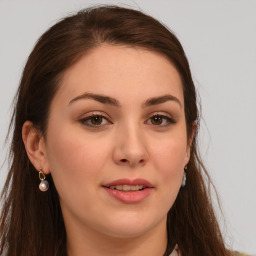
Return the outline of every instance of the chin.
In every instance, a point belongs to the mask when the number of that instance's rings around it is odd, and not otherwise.
[[[150,230],[149,229],[144,227],[131,227],[128,229],[123,228],[119,227],[121,228],[114,228],[110,230],[109,231],[107,235],[114,238],[126,239],[130,239],[138,237],[146,233]]]
[[[130,216],[126,216],[122,218],[115,218],[112,223],[110,220],[107,227],[105,225],[105,230],[107,234],[108,235],[114,238],[134,238],[142,235],[155,229],[155,228],[162,222],[156,219],[149,219],[146,217],[141,216],[140,218],[133,218]],[[164,227],[166,227],[166,220],[164,223]]]

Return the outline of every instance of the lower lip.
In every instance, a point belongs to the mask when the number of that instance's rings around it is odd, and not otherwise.
[[[118,200],[125,203],[131,204],[138,203],[142,201],[149,196],[153,189],[154,188],[146,188],[142,190],[138,191],[127,192],[115,190],[116,189],[112,189],[105,187],[103,188],[112,196]]]

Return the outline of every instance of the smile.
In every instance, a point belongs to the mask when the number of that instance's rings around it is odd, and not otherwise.
[[[110,189],[113,189],[121,191],[137,191],[141,190],[145,188],[144,185],[117,185],[115,186],[110,186]]]
[[[113,198],[124,203],[128,204],[132,204],[139,203],[143,201],[151,194],[154,189],[153,185],[149,182],[143,179],[137,179],[133,180],[127,179],[121,179],[112,182],[108,184],[103,185],[103,187],[108,194]]]

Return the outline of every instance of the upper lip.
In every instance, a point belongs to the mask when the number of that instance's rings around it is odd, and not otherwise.
[[[129,179],[125,178],[127,179],[119,179],[103,185],[105,187],[107,187],[119,185],[128,185],[132,186],[133,184],[133,186],[138,185],[143,185],[144,187],[153,188],[153,185],[148,181],[144,179],[139,178],[137,179]]]

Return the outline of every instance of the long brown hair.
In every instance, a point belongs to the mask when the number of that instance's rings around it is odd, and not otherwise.
[[[3,208],[0,223],[1,255],[12,256],[23,256],[52,255],[61,256],[66,255],[66,234],[57,192],[50,175],[47,179],[51,182],[49,192],[43,193],[38,190],[39,181],[37,172],[27,157],[21,134],[23,123],[29,119],[33,124],[43,135],[47,137],[47,127],[50,104],[57,90],[64,72],[82,56],[92,49],[103,43],[114,45],[128,45],[134,47],[139,47],[158,52],[169,58],[178,71],[182,79],[185,105],[185,114],[188,138],[191,136],[193,126],[195,122],[199,123],[196,93],[187,59],[180,43],[174,34],[157,20],[138,11],[115,6],[101,6],[83,10],[76,14],[65,18],[45,32],[38,41],[29,57],[25,67],[16,97],[16,104],[12,119],[13,135],[10,155],[11,165],[2,195]],[[197,151],[197,133],[195,133],[191,149],[191,157],[188,166],[186,186],[181,189],[174,204],[168,213],[167,223],[168,243],[165,255],[169,255],[177,243],[182,255],[191,256],[199,255],[210,256],[220,256],[229,255],[225,248],[223,240],[212,206],[209,189],[205,182],[209,182],[209,177],[199,158]]]

